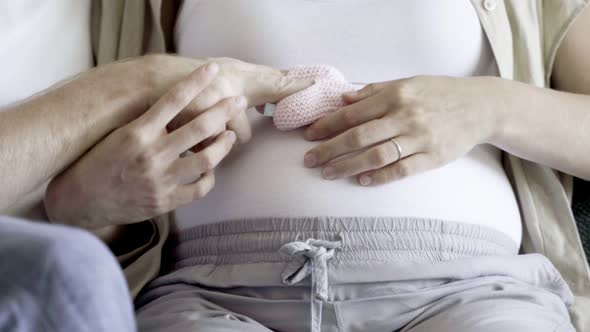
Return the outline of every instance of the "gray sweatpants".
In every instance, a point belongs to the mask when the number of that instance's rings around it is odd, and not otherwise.
[[[131,298],[121,269],[115,258],[104,244],[94,236],[87,232],[67,227],[32,222],[5,217],[0,217],[0,331],[7,332],[127,332],[135,331],[136,327]]]
[[[517,255],[517,245],[504,234],[482,227],[435,220],[359,218],[352,219],[316,218],[315,219],[245,220],[197,227],[179,234],[172,249],[172,272],[153,281],[136,301],[139,331],[205,331],[209,332],[236,331],[409,331],[414,332],[573,331],[567,309],[573,297],[565,282],[549,261],[541,255]]]

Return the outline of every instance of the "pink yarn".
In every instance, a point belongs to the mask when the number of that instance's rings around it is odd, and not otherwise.
[[[310,66],[298,66],[288,71],[287,77],[313,80],[315,83],[310,87],[283,99],[277,105],[273,118],[273,121],[277,129],[285,131],[294,129],[308,125],[322,117],[332,112],[345,105],[342,97],[342,93],[354,90],[354,86],[350,84],[338,70],[330,66],[324,65],[314,65]]]

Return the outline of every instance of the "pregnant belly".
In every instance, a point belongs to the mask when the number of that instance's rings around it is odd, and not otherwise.
[[[512,188],[502,167],[500,150],[490,145],[479,145],[465,156],[443,167],[378,187],[361,187],[351,179],[329,181],[322,179],[319,169],[308,169],[303,166],[303,154],[316,144],[303,140],[302,131],[280,132],[273,127],[269,119],[251,112],[249,116],[253,125],[254,136],[251,142],[235,150],[216,171],[216,186],[205,198],[177,210],[177,228],[184,229],[198,225],[237,219],[267,217],[311,217],[326,216],[349,217],[407,217],[432,218],[487,226],[505,233],[520,244],[521,226],[520,214]]]

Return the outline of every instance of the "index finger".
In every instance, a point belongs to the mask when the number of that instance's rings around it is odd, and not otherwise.
[[[256,66],[257,70],[252,72],[245,72],[243,78],[243,82],[244,95],[248,96],[250,106],[256,106],[268,103],[275,103],[293,94],[303,90],[315,84],[312,80],[288,77],[286,72],[276,69],[263,66]]]
[[[202,66],[195,70],[189,76],[178,83],[166,93],[145,113],[137,120],[143,123],[147,126],[154,126],[158,129],[166,128],[167,124],[196,98],[212,81],[219,70],[219,66],[215,63],[212,63]]]

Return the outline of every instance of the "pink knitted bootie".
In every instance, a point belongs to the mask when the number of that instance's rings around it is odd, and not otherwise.
[[[313,80],[315,83],[310,87],[283,99],[275,107],[273,117],[273,121],[277,129],[285,131],[294,129],[308,125],[322,117],[332,112],[345,105],[342,96],[343,93],[355,90],[354,86],[350,84],[338,70],[330,66],[324,65],[314,65],[310,66],[298,66],[288,71],[287,77]]]

